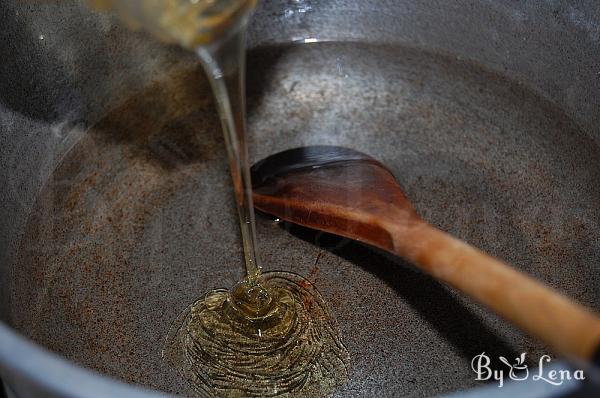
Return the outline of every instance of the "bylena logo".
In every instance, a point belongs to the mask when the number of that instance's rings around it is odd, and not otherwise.
[[[526,353],[522,353],[512,364],[502,355],[498,359],[508,367],[507,372],[502,369],[494,369],[490,368],[491,360],[484,352],[474,357],[471,362],[471,366],[476,375],[475,380],[481,381],[496,380],[499,388],[503,386],[506,378],[517,381],[529,380],[530,374],[527,364],[525,363]],[[547,365],[552,361],[550,355],[542,355],[539,360],[537,371],[531,374],[531,380],[545,382],[557,386],[561,385],[566,380],[585,380],[585,376],[582,370],[563,370],[547,369]]]

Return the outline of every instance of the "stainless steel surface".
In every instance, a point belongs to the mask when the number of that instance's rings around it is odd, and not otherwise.
[[[390,165],[421,214],[430,222],[512,263],[589,306],[599,310],[600,200],[600,68],[600,6],[596,2],[426,1],[290,1],[262,2],[252,25],[249,70],[250,152],[254,160],[285,148],[308,144],[342,144],[367,152]],[[209,91],[194,57],[181,50],[157,44],[143,34],[127,32],[110,19],[72,3],[32,4],[10,1],[0,4],[0,163],[0,218],[0,318],[23,335],[69,359],[108,376],[168,392],[188,392],[186,385],[160,360],[160,346],[171,321],[193,299],[210,288],[233,284],[243,270],[230,267],[240,256],[224,149]],[[335,396],[424,396],[454,392],[475,386],[469,357],[482,351],[508,356],[525,350],[534,358],[548,349],[525,337],[504,322],[399,261],[348,242],[284,229],[263,218],[257,227],[265,268],[290,270],[316,279],[316,286],[331,304],[353,359],[351,382]],[[4,325],[0,325],[0,374],[18,396],[146,396],[144,392],[93,375],[30,344]],[[534,393],[535,385],[517,384],[517,391]],[[482,393],[494,395],[496,386]]]

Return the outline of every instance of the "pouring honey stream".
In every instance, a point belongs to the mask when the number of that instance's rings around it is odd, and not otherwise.
[[[171,327],[162,356],[185,377],[198,394],[204,396],[232,396],[327,395],[347,380],[348,354],[340,339],[336,323],[323,298],[310,282],[299,276],[288,272],[262,272],[257,257],[255,222],[246,135],[245,94],[245,57],[247,24],[257,1],[251,0],[89,0],[95,8],[113,10],[129,27],[146,30],[163,41],[182,45],[198,55],[210,82],[215,97],[224,135],[234,190],[241,234],[246,274],[245,278],[230,289],[214,289],[187,307]]]

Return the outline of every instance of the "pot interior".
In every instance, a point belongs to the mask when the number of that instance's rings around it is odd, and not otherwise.
[[[320,144],[342,145],[366,152],[390,167],[422,217],[433,224],[508,262],[588,306],[600,309],[600,283],[596,263],[600,255],[600,184],[600,147],[558,107],[525,87],[480,66],[451,57],[397,45],[351,42],[323,42],[259,47],[248,53],[249,150],[253,161],[287,148]],[[169,326],[184,308],[211,288],[232,286],[242,275],[243,265],[228,167],[219,123],[209,88],[199,67],[186,64],[112,101],[107,110],[67,154],[38,194],[10,269],[8,321],[18,332],[82,365],[117,378],[172,393],[192,394],[188,386],[160,357]],[[550,351],[492,314],[401,260],[354,242],[258,217],[257,232],[263,269],[292,271],[310,279],[329,303],[351,357],[350,381],[334,396],[365,396],[434,395],[476,386],[469,361],[480,352],[512,358],[525,351],[531,359]]]

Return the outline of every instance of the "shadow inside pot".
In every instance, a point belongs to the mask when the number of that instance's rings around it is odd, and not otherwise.
[[[517,351],[487,326],[481,318],[451,294],[445,286],[405,261],[375,248],[346,238],[282,221],[279,226],[294,236],[339,256],[365,270],[385,282],[395,290],[399,296],[416,309],[421,317],[428,323],[469,361],[475,356],[485,351],[490,358],[502,357],[513,358],[519,355]],[[500,361],[492,361],[490,367],[494,370],[504,369]]]

